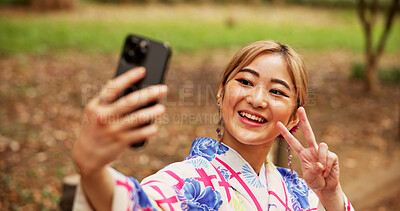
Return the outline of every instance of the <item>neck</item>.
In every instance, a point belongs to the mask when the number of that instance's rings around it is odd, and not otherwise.
[[[251,166],[256,173],[259,174],[261,167],[265,161],[266,158],[270,150],[273,143],[273,141],[268,141],[265,143],[257,145],[251,145],[245,144],[239,141],[235,138],[229,135],[224,135],[228,133],[224,133],[224,134],[221,141],[225,144],[233,149],[241,155]]]

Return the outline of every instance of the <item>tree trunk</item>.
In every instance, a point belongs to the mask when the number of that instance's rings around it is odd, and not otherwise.
[[[372,56],[368,59],[367,60],[367,64],[365,68],[365,82],[366,90],[371,93],[375,92],[378,86],[377,73],[377,58],[376,56]]]
[[[385,27],[380,37],[376,48],[374,48],[373,35],[373,30],[375,25],[376,15],[378,7],[378,0],[369,1],[361,0],[357,0],[357,11],[359,15],[360,20],[364,30],[365,40],[366,65],[365,69],[365,80],[366,90],[369,92],[374,92],[378,87],[377,68],[380,56],[381,56],[393,23],[396,12],[399,4],[399,0],[392,0],[392,4],[388,8],[385,18]]]

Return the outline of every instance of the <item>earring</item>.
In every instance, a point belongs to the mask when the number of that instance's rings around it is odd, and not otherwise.
[[[293,156],[290,151],[291,151],[291,149],[289,145],[286,149],[286,150],[288,153],[288,167],[290,168],[291,172],[292,179],[294,179],[293,174],[292,162]],[[291,134],[295,133],[298,129],[300,124],[299,123],[295,125],[290,131]],[[283,136],[281,135],[280,134],[278,138],[281,140],[284,140]]]
[[[299,129],[300,123],[299,123],[295,125],[289,132],[292,134],[294,133]],[[278,137],[278,139],[284,140],[284,137],[280,134]]]
[[[217,129],[216,130],[219,140],[219,142],[222,137],[221,124],[222,126],[222,119],[221,117],[218,123]]]
[[[291,171],[292,180],[293,178],[294,180],[293,175],[292,160],[293,157],[291,153],[290,152],[291,149],[289,145],[286,150],[287,150],[288,154],[288,165]]]
[[[219,142],[222,137],[222,132],[221,128],[222,124],[222,120],[220,106],[220,100],[218,100],[218,108],[219,120],[216,131],[219,139]],[[217,97],[219,98],[219,94]]]

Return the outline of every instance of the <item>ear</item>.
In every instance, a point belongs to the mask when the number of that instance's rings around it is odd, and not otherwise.
[[[223,94],[223,87],[221,83],[218,89],[217,96],[216,95],[217,99],[218,107],[219,108],[222,102],[224,92]]]
[[[297,109],[296,112],[294,115],[292,115],[291,119],[290,119],[288,124],[287,127],[289,131],[299,123],[299,119]]]
[[[217,95],[217,99],[218,101],[221,97],[222,99],[223,92],[223,88],[222,84],[220,84],[218,90]]]

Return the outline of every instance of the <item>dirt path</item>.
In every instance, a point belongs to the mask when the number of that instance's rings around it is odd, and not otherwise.
[[[388,168],[384,167],[376,171],[370,172],[369,171],[368,176],[358,178],[357,182],[350,184],[346,186],[347,193],[350,197],[353,204],[358,210],[378,210],[380,207],[387,206],[390,204],[387,200],[393,200],[399,199],[398,193],[400,193],[400,170],[399,165]],[[389,210],[396,210],[394,209],[386,209]],[[399,160],[396,161],[398,164]]]
[[[87,55],[76,52],[59,55],[0,57],[0,77],[3,81],[0,85],[0,135],[6,137],[0,144],[0,169],[2,173],[0,183],[0,210],[20,209],[37,210],[44,208],[52,210],[56,209],[61,190],[61,178],[75,172],[69,152],[80,129],[81,114],[85,104],[96,92],[107,79],[111,78],[116,67],[117,55]],[[307,109],[311,123],[318,139],[327,143],[332,151],[339,155],[341,167],[341,182],[345,191],[358,210],[396,210],[399,206],[398,194],[393,198],[396,193],[400,193],[398,185],[400,153],[399,130],[400,90],[398,85],[383,84],[380,92],[375,95],[364,94],[361,82],[348,79],[349,71],[353,62],[360,58],[348,52],[303,53],[311,74],[311,87]],[[219,74],[232,54],[232,50],[183,55],[175,54],[166,81],[170,88],[170,94],[164,102],[169,110],[166,117],[160,120],[160,132],[148,145],[145,149],[138,151],[127,150],[114,165],[119,170],[140,180],[172,162],[180,161],[187,155],[191,142],[195,137],[208,136],[215,138],[216,115],[215,98]],[[400,66],[396,54],[383,57],[382,65],[393,66]]]

